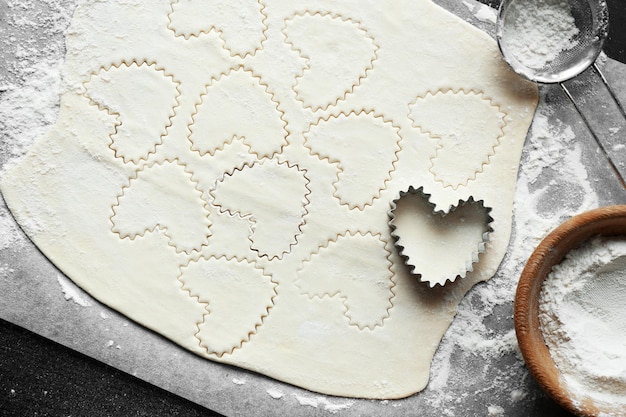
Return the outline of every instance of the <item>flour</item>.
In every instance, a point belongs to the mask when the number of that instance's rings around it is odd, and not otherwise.
[[[576,47],[577,43],[574,38],[579,32],[568,2],[563,0],[534,0],[512,2],[507,12],[506,21],[507,28],[503,38],[507,51],[519,62],[529,68],[540,69],[551,63],[561,53]]]
[[[481,5],[474,15],[476,18],[482,22],[487,23],[495,24],[497,20],[497,16],[496,11],[492,8],[486,5]]]
[[[488,409],[488,416],[501,416],[505,415],[505,411],[502,407],[495,405],[489,405],[487,411]]]
[[[0,26],[0,52],[2,59],[0,64],[0,166],[4,166],[8,159],[21,156],[57,117],[59,101],[60,72],[64,53],[64,33],[71,18],[74,0],[6,0],[6,8],[19,10],[19,14],[9,12],[2,20]]]
[[[57,118],[59,102],[60,71],[64,53],[64,32],[71,18],[74,0],[11,0],[5,2],[7,9],[19,10],[19,14],[9,13],[0,18],[0,174],[29,148],[47,129]],[[0,198],[0,250],[12,248],[17,249],[27,241]]]
[[[330,401],[325,397],[320,396],[314,397],[310,397],[293,394],[296,399],[301,406],[306,406],[316,408],[323,408],[323,410],[333,414],[340,412],[340,411],[348,409],[354,405],[354,401],[352,400],[345,402],[337,403]]]
[[[247,382],[247,380],[242,378],[236,378],[236,377],[232,379],[233,384],[238,385],[245,385]]]
[[[83,307],[89,307],[93,305],[91,298],[83,291],[76,286],[73,282],[63,275],[57,275],[57,281],[60,286],[66,301],[72,301],[77,304]]]
[[[0,250],[6,249],[22,245],[26,242],[26,238],[22,233],[8,210],[0,199]]]
[[[596,238],[569,253],[561,264],[555,266],[543,285],[540,298],[540,321],[543,335],[552,357],[569,389],[576,394],[612,404],[626,404],[626,324],[623,317],[626,300],[626,240],[614,238]]]
[[[490,404],[492,416],[502,406],[508,415],[512,409],[520,410],[527,406],[536,393],[521,356],[513,330],[512,305],[519,277],[526,262],[532,251],[548,233],[566,219],[578,213],[597,207],[600,203],[581,158],[582,150],[571,127],[559,120],[552,107],[544,101],[540,105],[526,143],[516,191],[514,232],[507,255],[497,275],[487,283],[476,286],[465,298],[434,359],[429,386],[423,394],[427,404],[437,409],[442,416],[467,416],[467,397],[480,398]],[[493,323],[495,316],[503,317],[504,323]],[[558,176],[551,175],[552,170],[560,172]],[[467,390],[474,385],[479,388]],[[526,409],[528,414],[532,414],[531,409]],[[489,408],[483,413],[488,416]]]
[[[475,18],[484,23],[495,24],[497,20],[497,14],[495,9],[484,4],[477,5],[466,1],[462,1],[463,5],[471,12],[472,12]]]
[[[272,398],[277,400],[278,399],[282,399],[280,398],[284,397],[284,393],[282,391],[272,388],[268,388],[266,391],[267,394]]]

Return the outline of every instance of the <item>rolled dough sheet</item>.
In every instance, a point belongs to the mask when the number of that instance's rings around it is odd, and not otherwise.
[[[509,242],[514,188],[522,146],[536,106],[537,89],[511,72],[502,61],[492,38],[428,1],[167,1],[112,1],[81,1],[68,31],[59,120],[22,159],[2,176],[0,188],[14,216],[36,245],[73,281],[97,299],[200,356],[245,368],[315,391],[335,395],[382,399],[405,397],[423,389],[428,381],[430,361],[464,294],[476,283],[492,277]],[[410,186],[423,187],[437,210],[446,210],[472,198],[490,208],[492,231],[484,253],[465,278],[432,289],[411,275],[394,246],[387,220],[391,202]],[[468,254],[445,251],[431,259],[431,269]]]

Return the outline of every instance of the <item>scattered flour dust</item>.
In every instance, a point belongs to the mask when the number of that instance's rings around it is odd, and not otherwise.
[[[111,340],[109,340],[106,345],[107,348],[111,348],[114,347],[116,348],[114,349],[121,350],[121,346],[120,345],[115,343],[115,341]]]
[[[497,14],[496,10],[484,4],[476,4],[463,0],[463,4],[474,16],[478,20],[485,23],[496,24],[497,18]]]
[[[281,391],[277,389],[273,388],[268,388],[266,391],[266,392],[271,398],[276,399],[280,399],[284,397],[284,393]]]
[[[486,5],[481,5],[475,13],[474,16],[482,22],[487,23],[496,24],[497,16],[496,11],[492,8]]]
[[[503,41],[507,54],[511,54],[519,62],[529,68],[536,69],[541,69],[554,60],[560,53],[574,48],[578,43],[573,39],[579,32],[571,12],[571,8],[567,0],[527,0],[511,2],[506,15],[505,22],[506,29],[503,33]]]
[[[622,150],[626,149],[626,145],[624,144],[617,144],[612,147],[613,152],[614,151],[624,151]]]
[[[495,405],[491,405],[487,407],[488,412],[488,416],[504,416],[505,414],[505,410],[500,406]]]
[[[59,104],[60,73],[64,50],[64,33],[70,21],[76,0],[5,0],[0,3],[0,173],[17,158],[23,155],[36,139],[56,120]],[[17,250],[28,241],[21,232],[6,207],[3,201],[0,197],[0,251],[11,249]]]
[[[301,406],[307,406],[315,408],[320,408],[333,414],[340,412],[340,411],[348,409],[353,406],[355,402],[352,400],[345,401],[340,403],[335,403],[331,402],[328,398],[320,396],[313,397],[303,396],[293,394],[296,399]]]
[[[92,306],[92,301],[90,297],[81,289],[74,284],[71,280],[63,275],[58,274],[57,277],[57,281],[60,286],[66,301],[72,301],[81,306],[86,307]]]
[[[594,400],[626,406],[626,322],[624,318],[624,307],[626,303],[626,240],[617,238],[603,238],[597,237],[567,254],[563,262],[555,266],[542,286],[539,305],[541,329],[552,358],[562,374],[564,380],[572,392],[589,396]]]
[[[0,165],[4,166],[10,159],[23,155],[35,140],[42,135],[57,118],[59,103],[60,74],[64,53],[64,34],[70,21],[75,0],[5,0],[5,12],[0,19],[0,78]]]
[[[17,224],[8,210],[0,199],[0,251],[10,248],[21,246],[26,242],[26,238],[20,230]]]
[[[571,127],[557,120],[551,107],[542,102],[536,115],[524,148],[514,204],[514,222],[513,233],[507,254],[496,276],[487,282],[476,286],[465,297],[433,360],[429,385],[422,394],[426,403],[438,411],[441,416],[459,417],[467,415],[467,396],[486,401],[484,415],[498,416],[501,408],[505,410],[519,409],[521,402],[536,393],[519,351],[513,327],[512,314],[514,296],[519,276],[531,252],[549,232],[569,217],[598,206],[598,197],[593,189],[584,164],[581,160],[582,150]],[[503,317],[504,322],[492,323],[495,317]],[[476,391],[468,391],[474,380]]]

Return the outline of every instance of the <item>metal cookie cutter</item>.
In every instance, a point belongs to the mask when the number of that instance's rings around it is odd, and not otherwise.
[[[398,197],[392,201],[388,222],[395,245],[411,274],[418,277],[420,281],[428,283],[430,287],[441,285],[463,278],[472,271],[475,263],[479,262],[479,254],[484,253],[492,228],[493,219],[490,215],[491,208],[485,206],[482,200],[476,201],[472,196],[467,200],[459,200],[457,205],[449,207],[447,211],[437,211],[434,204],[430,202],[430,194],[426,194],[421,187],[416,189],[412,186],[406,191],[401,191]]]

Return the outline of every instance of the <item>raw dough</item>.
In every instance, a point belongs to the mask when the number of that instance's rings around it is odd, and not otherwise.
[[[1,181],[1,190],[14,215],[39,248],[76,283],[98,299],[200,356],[245,368],[322,393],[371,398],[399,398],[422,390],[428,382],[430,361],[464,294],[477,282],[491,278],[505,253],[510,234],[513,193],[522,145],[537,102],[537,88],[515,76],[501,60],[493,39],[426,0],[286,1],[161,0],[149,5],[140,0],[82,1],[69,30],[59,121]],[[493,233],[479,262],[465,278],[433,290],[410,275],[393,244],[387,219],[391,201],[411,185],[424,188],[439,211],[472,196],[491,208]],[[467,256],[449,252],[444,258],[431,258],[433,271],[453,258]]]

